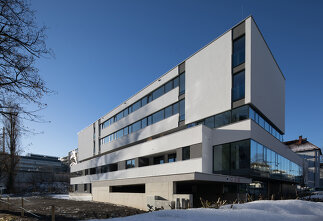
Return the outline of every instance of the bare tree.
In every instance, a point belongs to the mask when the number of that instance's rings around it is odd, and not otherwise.
[[[21,133],[20,124],[19,113],[14,111],[17,109],[13,103],[8,104],[14,108],[8,110],[8,114],[7,112],[4,118],[3,116],[3,123],[5,131],[6,154],[4,154],[4,170],[6,177],[6,183],[7,191],[12,194],[15,190],[14,186],[15,182],[15,178],[17,170],[17,165],[19,161],[19,154],[20,150],[19,148]]]
[[[13,112],[20,112],[19,116],[30,120],[37,121],[39,116],[33,111],[29,111],[22,107],[22,104],[37,104],[37,110],[44,108],[46,105],[40,101],[45,94],[52,92],[46,87],[45,83],[38,73],[38,69],[34,65],[36,59],[41,57],[54,55],[46,46],[45,41],[46,37],[45,33],[46,27],[38,27],[35,18],[35,14],[30,8],[30,4],[24,0],[0,0],[0,114],[11,114],[14,108],[19,108]],[[10,106],[6,105],[8,98],[19,101],[20,106]]]

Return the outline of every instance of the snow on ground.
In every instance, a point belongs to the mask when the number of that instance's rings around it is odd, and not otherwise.
[[[224,206],[219,209],[207,209],[203,208],[183,210],[167,210],[159,211],[138,215],[121,218],[112,219],[112,221],[166,221],[191,221],[195,220],[204,221],[247,221],[288,221],[323,221],[323,203],[319,202],[313,202],[298,200],[292,200],[266,201],[262,201],[258,201],[242,204],[233,205],[233,208],[229,205]]]
[[[49,197],[57,199],[70,199],[69,194],[50,194]]]

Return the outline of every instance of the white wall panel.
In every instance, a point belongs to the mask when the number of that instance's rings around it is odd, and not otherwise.
[[[229,31],[191,57],[186,62],[186,67],[185,104],[185,122],[190,123],[218,113],[231,109],[231,83],[232,79],[231,72],[231,53],[232,49],[231,38],[231,31]]]

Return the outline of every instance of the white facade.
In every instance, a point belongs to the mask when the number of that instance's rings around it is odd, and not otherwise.
[[[232,192],[226,192],[226,185],[232,183],[239,185],[251,183],[256,178],[251,175],[239,174],[231,170],[240,169],[246,164],[251,165],[251,140],[263,145],[263,151],[272,150],[276,155],[298,167],[303,167],[303,160],[280,141],[285,129],[285,79],[255,23],[252,17],[248,18],[234,27],[152,83],[91,125],[78,133],[78,164],[71,167],[72,176],[71,181],[74,191],[73,195],[92,194],[93,200],[104,201],[132,206],[144,209],[148,202],[155,206],[174,201],[179,197],[192,203],[201,192],[187,190],[192,184],[198,189],[205,185],[220,185],[217,194],[229,196]],[[237,148],[236,155],[230,154],[231,163],[235,163],[235,168],[229,165],[230,172],[224,170],[226,162],[225,158],[221,158],[223,162],[223,173],[218,172],[214,163],[218,157],[214,151],[215,146],[229,144],[231,153],[233,142],[250,142],[246,153]],[[287,168],[278,170],[281,176],[296,176],[294,169]],[[240,39],[245,39],[243,46],[234,46]],[[137,200],[137,204],[125,195],[125,191]],[[164,90],[163,94],[154,96],[161,86]],[[107,124],[110,118],[117,119],[115,123]],[[138,110],[135,106],[140,99],[141,106]],[[263,154],[263,162],[268,163],[265,158],[267,154]],[[239,96],[239,100],[233,100],[233,96]],[[245,153],[249,161],[244,162]],[[240,62],[236,65],[235,55]],[[131,112],[128,108],[137,109]],[[239,164],[233,158],[237,157]],[[273,170],[267,171],[270,175]],[[172,89],[167,89],[170,84]]]

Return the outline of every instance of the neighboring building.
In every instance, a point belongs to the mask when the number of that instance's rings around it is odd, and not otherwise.
[[[316,189],[320,187],[320,157],[322,154],[321,149],[307,140],[307,138],[302,139],[302,136],[299,136],[299,139],[285,142],[286,146],[287,144],[291,150],[301,156],[305,159],[306,159],[308,163],[307,176],[307,186],[313,189]]]
[[[72,197],[89,196],[94,200],[126,205],[147,210],[147,206],[169,208],[169,205],[184,205],[188,200],[191,206],[198,206],[201,198],[208,200],[215,200],[219,197],[231,200],[246,196],[246,192],[255,196],[277,197],[295,194],[296,186],[302,182],[304,160],[292,151],[282,142],[285,129],[285,79],[264,39],[252,17],[248,17],[149,85],[83,130],[78,133],[78,144],[77,163],[71,167]]]
[[[19,192],[24,191],[55,191],[60,192],[64,190],[67,191],[68,185],[65,184],[69,182],[69,166],[65,164],[57,157],[48,156],[35,154],[27,154],[29,155],[19,157],[19,162],[17,168],[17,173],[15,181],[16,190]]]
[[[320,183],[319,190],[323,191],[323,162],[320,162]]]

